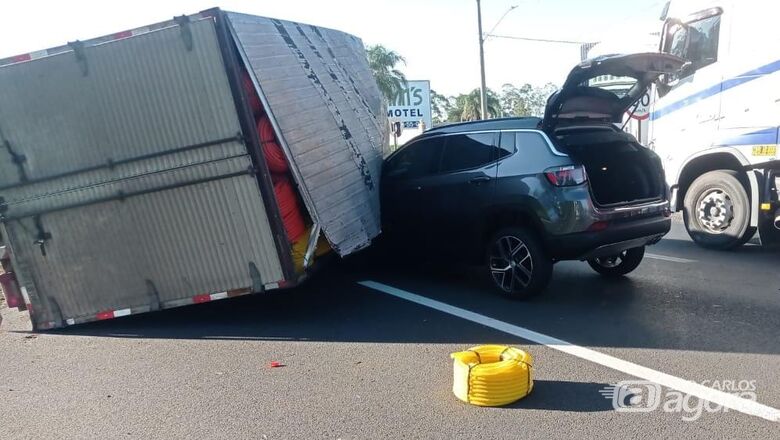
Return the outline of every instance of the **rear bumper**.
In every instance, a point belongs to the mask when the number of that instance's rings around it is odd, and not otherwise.
[[[594,232],[582,232],[548,237],[546,241],[548,251],[554,260],[582,260],[602,256],[613,255],[627,249],[657,243],[670,229],[672,219],[660,214],[638,219],[629,219],[611,222],[605,230]]]

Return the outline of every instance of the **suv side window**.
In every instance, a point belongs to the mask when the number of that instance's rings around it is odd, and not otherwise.
[[[516,151],[515,140],[516,132],[501,132],[500,137],[498,153],[498,159],[511,155]]]
[[[547,143],[541,134],[533,132],[518,132],[516,135],[516,143],[519,149],[530,152],[531,151],[544,151],[549,148]]]
[[[417,178],[436,173],[438,164],[444,145],[444,141],[445,137],[441,136],[420,141],[405,147],[394,156],[387,164],[384,172],[385,176],[395,178]]]
[[[497,152],[498,148],[494,145],[495,133],[478,133],[474,134],[458,134],[447,136],[446,144],[439,172],[446,173],[475,168],[487,164],[496,160],[498,156]]]

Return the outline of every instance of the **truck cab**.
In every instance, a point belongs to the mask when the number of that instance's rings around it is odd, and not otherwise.
[[[660,39],[660,50],[684,59],[686,63],[680,71],[663,77],[658,85],[650,119],[649,145],[663,160],[671,196],[672,210],[683,211],[686,228],[695,242],[708,248],[730,249],[746,242],[760,229],[762,244],[777,242],[780,237],[778,200],[775,179],[779,166],[777,149],[780,118],[780,35],[772,31],[780,5],[771,2],[718,0],[672,1],[667,4],[662,17],[664,21]]]

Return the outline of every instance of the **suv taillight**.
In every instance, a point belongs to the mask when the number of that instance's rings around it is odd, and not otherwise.
[[[584,166],[580,165],[568,165],[570,166],[552,167],[545,170],[544,173],[549,182],[556,186],[570,186],[579,185],[587,181],[587,177]]]

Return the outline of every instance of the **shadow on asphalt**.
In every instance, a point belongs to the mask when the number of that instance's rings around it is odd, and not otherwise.
[[[482,343],[518,343],[517,337],[359,286],[356,281],[370,279],[583,346],[704,351],[730,353],[780,353],[780,340],[775,337],[779,328],[780,296],[758,303],[748,295],[738,296],[689,281],[685,272],[641,276],[641,268],[635,276],[610,280],[594,274],[584,263],[563,263],[556,266],[552,282],[546,292],[530,301],[518,302],[501,297],[488,286],[478,270],[462,266],[434,266],[389,262],[366,254],[330,266],[299,288],[272,292],[75,326],[51,334],[149,338],[402,343],[450,343],[475,345]],[[666,265],[653,270],[675,270],[674,266]]]
[[[329,271],[294,289],[272,291],[268,293],[254,295],[89,323],[48,332],[48,334],[141,338],[316,341],[333,342],[427,343],[452,343],[477,344],[486,341],[517,341],[511,336],[390,297],[355,284],[353,280]]]
[[[752,243],[746,244],[731,250],[724,251],[712,250],[703,248],[688,239],[664,238],[662,242],[664,250],[692,255],[697,254],[703,255],[720,259],[725,259],[736,256],[740,257],[745,256],[754,256],[759,260],[775,263],[780,255],[780,246],[761,246],[760,244]],[[650,247],[647,252],[652,252],[658,248]]]
[[[530,409],[573,412],[598,412],[614,410],[611,399],[603,398],[599,392],[610,385],[603,383],[545,380],[534,380],[534,387],[530,395],[516,402],[501,408],[514,409]]]

